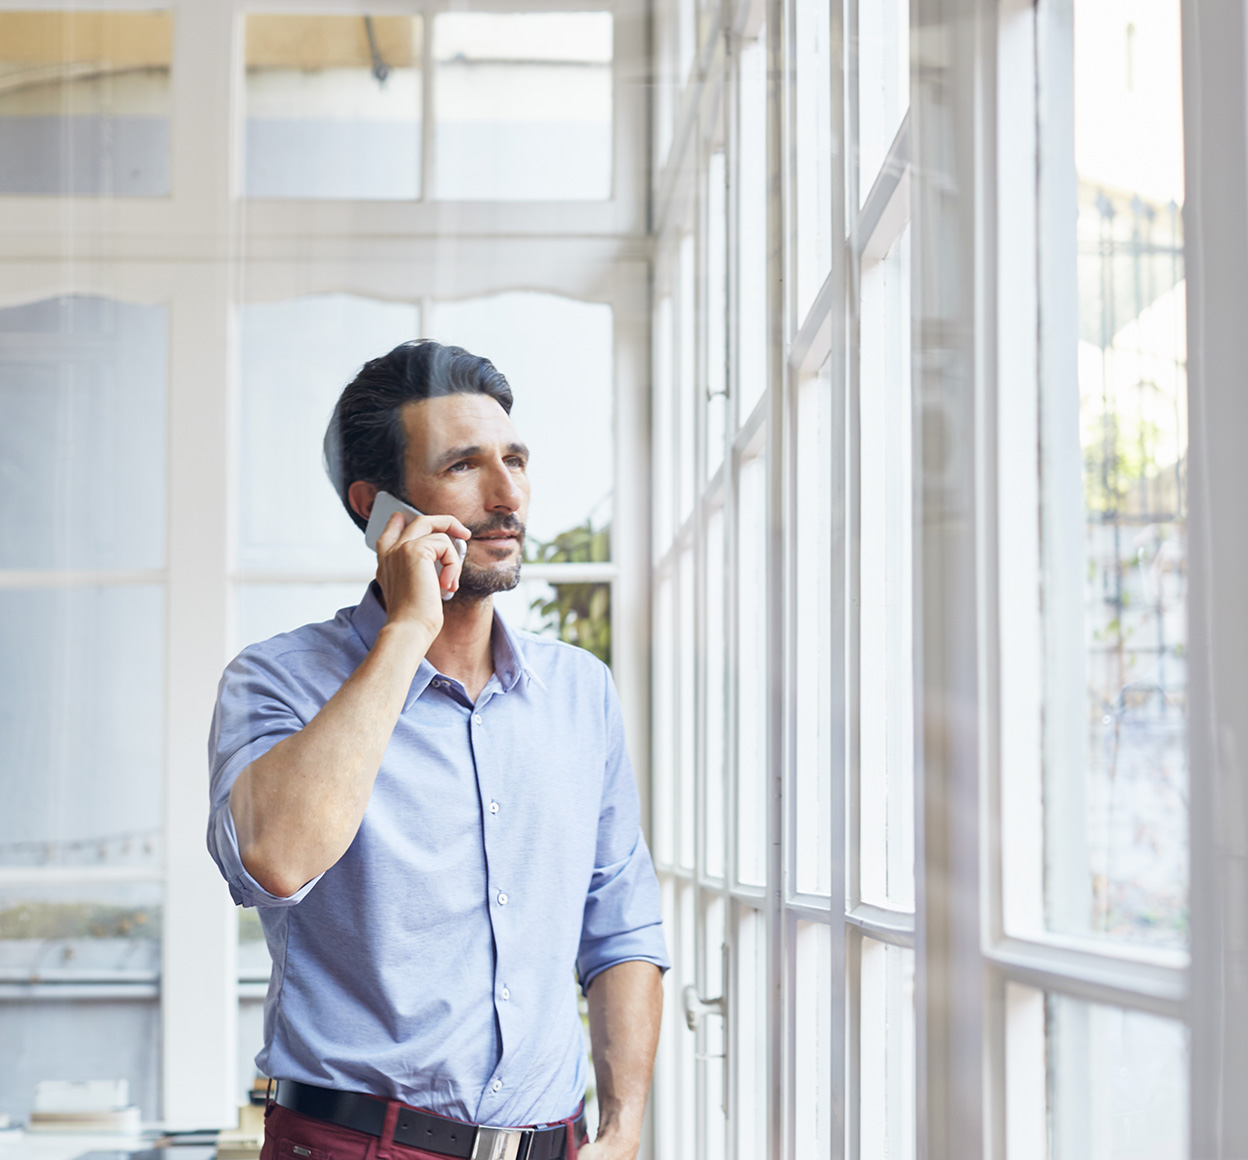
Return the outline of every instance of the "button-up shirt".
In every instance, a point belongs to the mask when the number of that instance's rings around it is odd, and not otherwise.
[[[385,1096],[459,1119],[506,1126],[551,1122],[572,1115],[585,1091],[587,1067],[575,982],[587,988],[598,973],[625,960],[645,960],[667,969],[657,882],[639,824],[639,806],[617,698],[608,669],[584,650],[509,628],[496,613],[492,630],[493,674],[474,704],[460,684],[422,660],[389,743],[358,833],[340,861],[287,898],[268,893],[243,867],[229,803],[230,788],[244,767],[307,724],[365,658],[386,618],[373,585],[357,608],[245,649],[224,672],[210,738],[211,802],[208,845],[238,905],[258,906],[273,966],[265,1007],[265,1045],[255,1061],[264,1075]]]

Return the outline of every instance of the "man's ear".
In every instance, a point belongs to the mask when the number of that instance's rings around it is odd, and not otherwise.
[[[356,481],[350,485],[347,495],[352,508],[361,518],[368,520],[379,489],[376,485],[362,481]]]

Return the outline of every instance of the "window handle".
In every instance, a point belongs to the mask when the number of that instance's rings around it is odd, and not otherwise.
[[[685,1016],[685,1020],[689,1030],[696,1031],[698,1020],[705,1015],[718,1015],[722,1017],[725,1013],[723,996],[708,1000],[702,998],[699,994],[695,984],[687,984],[682,991],[682,1004]]]

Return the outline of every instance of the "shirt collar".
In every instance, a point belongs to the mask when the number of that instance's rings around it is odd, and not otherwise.
[[[491,636],[491,644],[495,674],[504,691],[511,691],[522,676],[545,692],[547,687],[528,664],[520,639],[495,608]],[[364,596],[351,614],[352,624],[367,649],[371,650],[381,629],[386,622],[386,613],[381,603],[380,591],[375,580],[369,584]],[[432,665],[423,659],[413,681],[409,702],[421,694],[435,675]]]

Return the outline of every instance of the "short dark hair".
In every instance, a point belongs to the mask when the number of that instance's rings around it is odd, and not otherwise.
[[[507,380],[488,359],[470,353],[459,347],[442,345],[429,339],[405,342],[384,355],[367,362],[339,396],[324,439],[324,464],[328,475],[348,514],[362,530],[367,523],[352,507],[347,493],[352,483],[364,480],[403,499],[404,493],[404,463],[407,441],[400,411],[405,404],[454,394],[479,393],[495,399],[508,414],[514,400]]]

